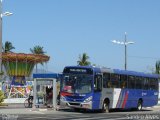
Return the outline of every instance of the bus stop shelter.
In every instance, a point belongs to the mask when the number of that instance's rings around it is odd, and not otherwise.
[[[57,106],[57,101],[56,103],[57,99],[57,82],[56,82],[60,75],[61,74],[55,73],[50,73],[48,74],[33,74],[34,83],[33,88],[34,94],[33,98],[34,96],[33,103],[33,107],[36,107],[38,103],[37,102],[37,98],[38,100],[37,95],[37,86],[38,82],[40,82],[44,85],[47,83],[44,81],[53,81],[51,82],[52,84],[53,93],[52,100],[52,106],[54,110],[55,110]]]

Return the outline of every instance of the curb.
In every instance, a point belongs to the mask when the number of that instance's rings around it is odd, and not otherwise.
[[[150,107],[143,107],[146,108],[160,108],[160,106],[158,105]]]
[[[39,109],[39,111],[48,111],[48,109]]]

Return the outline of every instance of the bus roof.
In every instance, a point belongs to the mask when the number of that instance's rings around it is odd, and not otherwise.
[[[140,76],[145,77],[158,78],[160,77],[158,74],[145,73],[141,72],[132,71],[124,70],[114,69],[114,73],[118,74],[127,75],[125,74],[129,75]]]
[[[114,69],[103,67],[88,66],[66,66],[65,68],[71,67],[74,68],[90,68],[94,70],[92,71],[99,73],[97,72],[101,73],[100,72],[112,73],[124,75],[131,75],[144,77],[159,78],[160,76],[157,74],[146,73],[133,71],[126,70]]]

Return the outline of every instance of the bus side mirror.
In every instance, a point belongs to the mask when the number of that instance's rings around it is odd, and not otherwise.
[[[94,88],[94,92],[101,92],[101,89],[99,88]]]

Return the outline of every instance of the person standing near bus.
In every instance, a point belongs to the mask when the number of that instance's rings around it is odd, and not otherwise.
[[[33,99],[33,89],[31,87],[29,94],[28,102],[30,107],[32,107]]]

